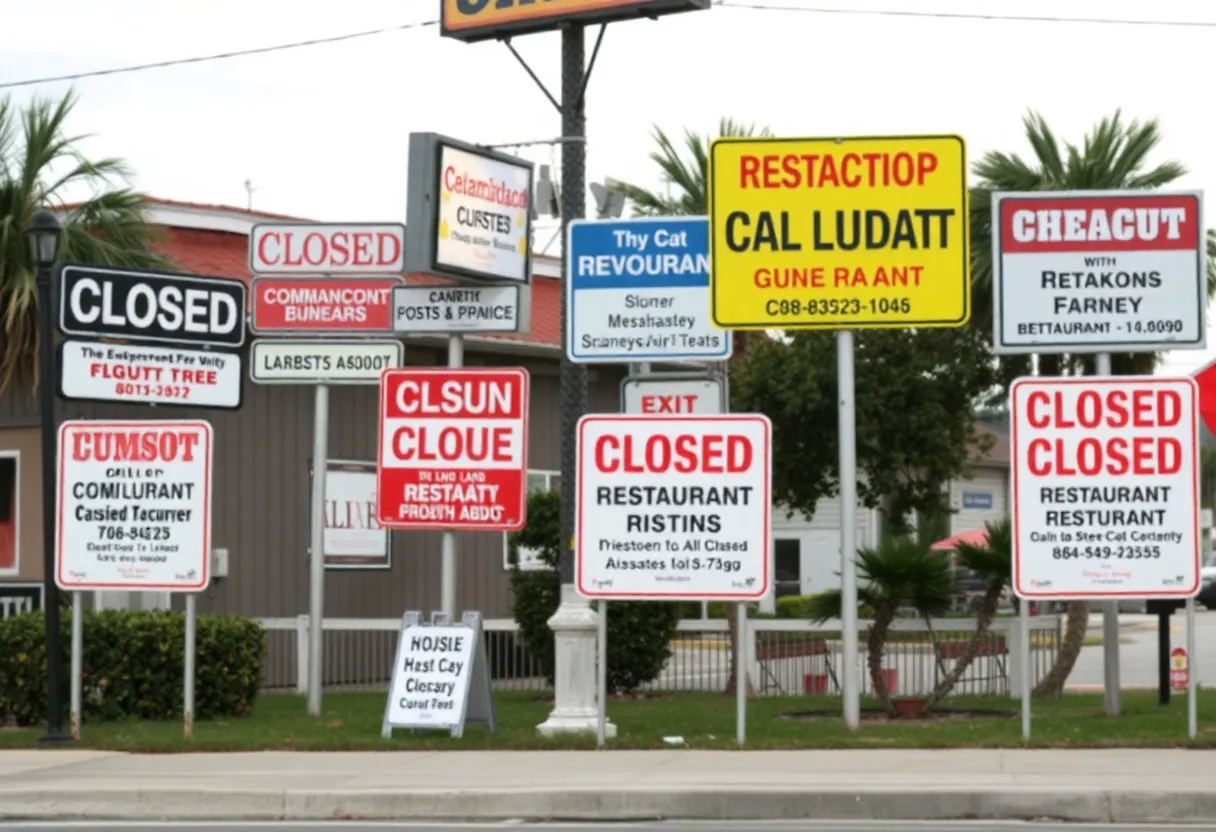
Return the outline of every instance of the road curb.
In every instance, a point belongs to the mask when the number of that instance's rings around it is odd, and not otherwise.
[[[824,820],[1026,820],[1043,819],[1096,823],[1144,823],[1165,821],[1216,822],[1216,792],[1116,791],[1104,789],[1035,788],[961,789],[867,789],[833,787],[817,789],[577,789],[309,791],[295,790],[238,791],[197,789],[27,790],[0,793],[0,820],[152,820],[313,821],[339,819],[400,820],[506,820],[510,819],[622,821],[656,819],[703,820],[768,820],[814,818]]]

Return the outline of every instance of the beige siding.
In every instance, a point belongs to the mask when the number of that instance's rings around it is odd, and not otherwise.
[[[990,468],[976,468],[971,479],[956,480],[950,484],[950,505],[955,512],[951,518],[951,536],[967,531],[983,528],[985,523],[1006,518],[1009,512],[1008,492],[1009,488],[1009,474],[1006,469]]]

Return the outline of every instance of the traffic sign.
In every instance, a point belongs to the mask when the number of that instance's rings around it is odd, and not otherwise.
[[[378,521],[384,528],[518,531],[525,526],[529,381],[527,370],[516,368],[472,369],[404,368],[385,371],[380,384],[378,469],[377,473]]]
[[[59,293],[59,328],[64,335],[69,335],[239,349],[245,342],[246,285],[241,280],[131,269],[73,265],[61,267]]]
[[[66,340],[59,344],[59,395],[66,400],[185,406],[199,408],[238,409],[242,402],[243,383],[240,354],[140,345],[124,345]]]
[[[667,217],[600,221],[573,220],[569,225],[566,252],[570,289],[567,295],[568,332],[566,350],[571,361],[582,363],[676,360],[726,360],[731,354],[731,334],[716,327],[708,318],[709,272],[708,221],[703,217]]]
[[[1019,597],[1065,600],[1099,598],[1183,598],[1195,596],[1200,586],[1197,389],[1194,379],[1147,376],[1094,378],[1025,378],[1015,381],[1011,388],[1012,457],[1013,587]]]
[[[1201,349],[1205,346],[1206,276],[1201,194],[1128,191],[993,193],[992,221],[994,302],[994,351],[1000,354],[1051,352],[1114,352]]]
[[[702,374],[671,373],[630,376],[623,379],[621,386],[622,410],[627,414],[666,415],[682,414],[715,415],[727,412],[723,380]]]
[[[403,271],[405,226],[398,223],[315,223],[282,222],[255,224],[249,234],[249,269],[256,274],[398,274]]]
[[[403,362],[404,344],[395,340],[365,340],[347,341],[325,340],[254,340],[250,352],[250,379],[257,383],[283,384],[378,384],[385,370],[400,367]]]
[[[392,290],[405,282],[401,277],[365,277],[331,278],[313,276],[309,277],[263,277],[252,280],[251,328],[257,334],[339,336],[355,334],[386,334],[392,331]]]
[[[583,597],[609,599],[696,599],[741,600],[761,598],[768,594],[771,496],[771,424],[765,415],[707,416],[588,415],[579,420],[575,549],[577,590]]]
[[[171,421],[144,420],[140,421],[67,421],[61,425],[58,437],[59,474],[56,519],[56,583],[63,590],[119,590],[193,592],[205,589],[210,577],[210,556],[213,435],[211,424],[195,420]]]
[[[963,326],[970,316],[968,192],[964,140],[952,135],[835,138],[718,138],[710,150],[711,318],[717,326],[741,329],[847,329]]]

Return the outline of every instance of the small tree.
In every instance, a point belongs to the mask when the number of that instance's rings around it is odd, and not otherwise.
[[[526,529],[509,536],[509,556],[512,561],[511,582],[514,594],[513,612],[524,646],[539,663],[552,684],[554,673],[554,635],[547,623],[560,604],[560,578],[557,568],[560,546],[560,495],[555,491],[532,493],[528,500]],[[658,677],[671,655],[671,641],[679,620],[679,604],[643,601],[639,602],[611,602],[608,606],[608,657],[607,684],[609,693],[630,693]],[[517,555],[521,547],[535,551],[544,568],[533,570],[520,570]]]
[[[867,660],[874,690],[889,714],[894,715],[891,693],[882,672],[883,658],[891,624],[901,608],[909,608],[926,617],[945,614],[951,607],[955,589],[948,558],[907,537],[894,537],[883,541],[878,547],[858,549],[857,556],[859,606],[869,606],[874,614],[867,636]],[[842,600],[840,590],[830,590],[811,597],[808,601],[810,618],[821,622],[842,616]]]

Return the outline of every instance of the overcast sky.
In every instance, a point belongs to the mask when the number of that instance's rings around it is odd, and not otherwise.
[[[724,114],[768,126],[778,135],[961,133],[973,160],[991,148],[1028,153],[1019,120],[1028,107],[1041,111],[1060,136],[1079,141],[1091,123],[1121,107],[1128,117],[1160,119],[1165,140],[1159,157],[1181,160],[1191,172],[1179,185],[1216,192],[1216,139],[1207,79],[1216,42],[1216,3],[1211,0],[778,0],[726,0],[802,11],[716,7],[708,11],[609,26],[588,91],[588,180],[611,176],[659,186],[649,154],[651,125],[710,132]],[[136,186],[157,197],[245,206],[245,179],[252,179],[254,208],[325,220],[393,220],[405,217],[407,135],[412,131],[435,131],[485,145],[553,138],[561,132],[558,114],[501,43],[466,44],[441,38],[434,26],[312,47],[75,81],[81,100],[72,122],[73,131],[93,134],[89,154],[123,156],[137,172]],[[343,0],[339,3],[280,0],[9,0],[0,27],[0,83],[244,49],[437,19],[440,0]],[[559,35],[548,33],[518,38],[515,45],[554,93],[558,93]],[[1198,25],[1166,26],[950,18],[950,13],[1191,21]],[[1166,370],[1186,373],[1216,357],[1214,349],[1171,353]],[[11,90],[16,99],[64,93],[69,83],[51,83]],[[811,9],[915,10],[930,17],[830,13]],[[520,151],[535,163],[559,165],[556,151],[541,147]]]

